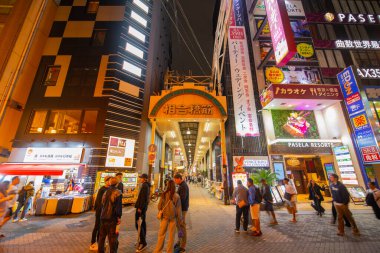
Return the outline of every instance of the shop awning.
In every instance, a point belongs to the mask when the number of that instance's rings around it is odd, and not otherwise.
[[[84,166],[84,164],[44,164],[38,163],[40,164],[32,163],[4,163],[0,165],[0,175],[17,175],[40,176],[61,176],[64,170],[71,169],[77,167]]]

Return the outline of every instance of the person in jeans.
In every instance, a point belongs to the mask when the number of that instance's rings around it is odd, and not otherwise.
[[[322,201],[324,201],[323,195],[322,195],[321,191],[325,189],[321,187],[313,180],[310,180],[308,188],[309,192],[309,200],[313,200],[315,207],[316,210],[319,216],[323,216],[322,215],[325,211],[321,204]]]
[[[234,190],[233,195],[233,201],[236,205],[236,209],[235,232],[238,233],[240,232],[240,223],[241,217],[243,214],[244,223],[243,221],[243,226],[244,232],[247,232],[248,226],[248,214],[249,210],[248,199],[248,191],[246,187],[244,187],[241,180],[237,180],[237,186]],[[241,207],[238,206],[241,205]]]
[[[261,199],[258,199],[258,196],[261,196],[260,191],[254,184],[252,178],[248,178],[247,182],[248,190],[248,201],[250,208],[251,217],[254,225],[252,231],[253,229],[253,236],[261,236],[262,234],[260,224],[260,207]]]
[[[285,185],[285,195],[286,193],[289,197],[289,199],[287,199],[285,198],[287,203],[289,207],[289,209],[293,217],[290,221],[295,223],[296,221],[297,223],[296,216],[297,208],[296,204],[297,200],[297,192],[294,186],[291,184],[289,179],[287,178],[286,177],[283,181]]]
[[[177,173],[174,177],[174,181],[178,186],[178,193],[181,199],[182,217],[182,221],[180,224],[180,229],[178,229],[182,232],[182,236],[178,236],[179,240],[174,247],[179,250],[177,251],[180,252],[185,252],[187,240],[186,220],[186,216],[189,208],[189,188],[187,184],[183,179],[181,174]]]
[[[273,205],[273,199],[270,187],[267,183],[265,179],[261,179],[261,184],[262,184],[261,188],[261,192],[264,203],[264,210],[268,213],[266,214],[271,215],[272,219],[272,220],[270,223],[270,225],[278,225],[278,224],[274,210]]]
[[[160,226],[158,234],[158,238],[154,253],[161,253],[163,252],[165,237],[168,230],[169,234],[166,253],[174,253],[174,243],[175,237],[176,227],[178,227],[182,221],[182,215],[181,200],[179,195],[175,192],[176,190],[175,182],[173,180],[169,180],[165,191],[160,199],[158,204],[158,208],[159,212],[162,212],[162,217],[160,221]]]
[[[122,210],[122,195],[120,191],[116,187],[119,182],[116,177],[112,177],[109,181],[110,186],[107,190],[103,195],[102,200],[102,207],[100,217],[100,229],[99,236],[98,253],[104,253],[105,251],[104,246],[106,237],[108,237],[109,245],[110,249],[110,253],[116,253],[118,248],[118,226],[121,222]]]
[[[95,211],[95,224],[93,229],[91,243],[90,250],[94,251],[98,250],[98,246],[100,227],[100,219],[102,208],[102,198],[104,194],[108,189],[110,185],[110,178],[112,177],[106,176],[104,180],[105,185],[103,186],[98,190],[96,198],[94,207]]]
[[[146,214],[148,207],[150,196],[150,185],[148,181],[148,175],[146,174],[142,174],[139,176],[141,185],[137,200],[135,206],[136,210],[135,217],[135,226],[137,231],[138,229],[138,222],[141,217],[141,225],[139,239],[139,245],[137,245],[137,249],[136,252],[140,252],[146,249],[147,245],[146,238],[146,230],[147,232],[146,223]]]
[[[360,235],[360,234],[355,221],[349,208],[350,196],[348,191],[346,187],[340,182],[337,174],[330,174],[329,178],[331,182],[330,189],[332,194],[333,202],[335,208],[337,212],[338,218],[338,231],[337,236],[344,236],[344,227],[343,216],[345,216],[349,221],[351,225],[352,229],[354,235]]]
[[[8,201],[8,210],[4,218],[3,225],[8,222],[11,218],[13,214],[13,212],[12,210],[18,198],[18,184],[20,183],[20,179],[18,176],[14,176],[12,179],[10,184],[7,190],[7,194],[8,196],[12,196],[12,199]]]
[[[22,207],[23,209],[20,221],[27,221],[27,219],[25,217],[26,213],[28,210],[30,206],[32,198],[33,198],[35,190],[34,187],[34,181],[30,181],[27,185],[23,187],[19,193],[18,202],[19,202],[13,218],[13,221],[11,222],[17,222],[18,220],[18,214],[21,209]]]

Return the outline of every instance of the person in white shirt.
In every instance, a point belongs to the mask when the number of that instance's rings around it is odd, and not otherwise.
[[[285,193],[284,197],[289,207],[288,209],[289,211],[293,216],[293,217],[290,221],[295,223],[296,222],[297,222],[296,218],[297,206],[296,208],[297,196],[297,192],[294,186],[291,184],[289,179],[287,178],[286,177],[283,181],[285,185]]]

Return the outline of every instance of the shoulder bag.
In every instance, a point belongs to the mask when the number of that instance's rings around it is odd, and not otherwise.
[[[169,199],[163,208],[160,210],[159,211],[157,215],[157,219],[160,220],[163,218],[163,212],[170,202],[172,200]]]

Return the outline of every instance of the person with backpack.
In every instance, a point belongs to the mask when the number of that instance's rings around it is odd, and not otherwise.
[[[255,186],[252,178],[248,178],[247,180],[248,192],[248,202],[250,207],[251,217],[253,221],[253,231],[252,235],[255,236],[261,236],[262,234],[261,228],[260,225],[260,207],[262,200],[262,196],[259,188]]]
[[[110,253],[116,253],[118,248],[118,227],[121,223],[122,209],[122,195],[120,191],[116,187],[119,182],[115,176],[109,179],[110,186],[107,190],[103,195],[101,205],[102,203],[102,207],[100,217],[100,223],[101,223],[99,235],[98,248],[98,253],[104,253],[105,251],[104,246],[106,237],[108,237],[109,245],[110,249]]]
[[[27,218],[26,220],[25,216],[30,206],[32,198],[33,198],[35,192],[34,185],[34,181],[30,181],[26,186],[22,187],[22,188],[19,193],[18,200],[18,205],[13,218],[12,222],[16,222],[19,221],[18,216],[19,211],[23,208],[22,215],[21,213],[20,221],[27,221]]]
[[[158,238],[154,253],[162,253],[163,251],[165,238],[168,231],[169,231],[169,236],[167,244],[167,253],[174,253],[174,244],[176,228],[180,228],[180,225],[182,221],[182,213],[181,200],[179,194],[175,192],[176,190],[175,182],[173,180],[169,180],[167,186],[167,187],[160,200],[158,206],[159,214],[158,212],[157,218],[160,219],[160,226],[158,234]]]

